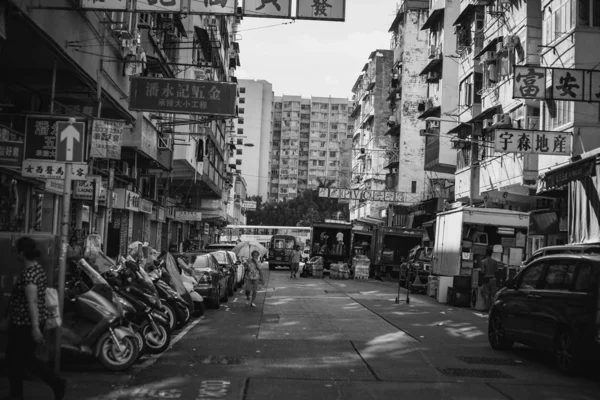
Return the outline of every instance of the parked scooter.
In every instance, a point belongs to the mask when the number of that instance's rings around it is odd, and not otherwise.
[[[63,326],[63,339],[61,345],[61,349],[87,355],[94,355],[107,368],[113,371],[122,371],[131,367],[139,357],[138,339],[132,330],[122,325],[123,308],[108,283],[84,258],[71,267],[71,275],[65,284],[65,296]]]
[[[204,315],[205,309],[204,299],[200,294],[195,291],[195,286],[198,285],[198,281],[196,279],[193,275],[193,270],[181,259],[177,259],[178,266],[184,286],[189,293],[192,299],[194,306],[194,316],[200,316]]]

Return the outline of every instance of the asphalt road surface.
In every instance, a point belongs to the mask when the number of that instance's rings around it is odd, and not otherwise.
[[[240,291],[218,310],[207,310],[206,315],[175,335],[173,347],[160,356],[143,359],[128,372],[120,374],[107,373],[95,363],[69,365],[65,373],[71,383],[68,399],[118,400],[131,399],[239,400],[364,399],[479,399],[591,400],[600,398],[599,368],[592,367],[580,377],[565,377],[554,367],[550,356],[521,346],[507,352],[496,352],[487,343],[487,315],[469,309],[448,307],[422,295],[411,295],[410,305],[404,302],[406,295],[402,292],[400,305],[395,303],[397,288],[391,283],[364,280],[290,279],[288,270],[269,271],[265,267],[266,284],[258,295],[256,308],[246,307],[244,295]],[[27,387],[28,398],[51,398],[49,392],[37,381]],[[5,380],[0,394],[7,392]]]

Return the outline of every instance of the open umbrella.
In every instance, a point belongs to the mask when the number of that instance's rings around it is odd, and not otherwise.
[[[267,249],[256,241],[252,240],[253,241],[244,241],[237,243],[235,247],[231,251],[235,253],[239,258],[244,257],[250,258],[251,254],[255,250],[259,252],[261,256],[267,255]]]

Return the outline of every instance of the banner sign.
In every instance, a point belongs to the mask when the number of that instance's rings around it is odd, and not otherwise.
[[[175,13],[179,14],[182,9],[182,2],[186,2],[190,0],[136,0],[135,10],[138,11],[154,12],[163,13]]]
[[[324,198],[352,200],[367,201],[396,202],[405,202],[405,192],[383,191],[373,190],[351,189],[325,188],[319,188],[319,197]]]
[[[50,161],[25,160],[22,165],[22,175],[25,177],[29,177],[41,179],[65,179],[65,175],[66,167],[65,163]],[[71,180],[86,180],[89,172],[89,168],[88,164],[79,164],[73,163],[71,167]]]
[[[571,137],[570,133],[549,131],[536,131],[513,129],[497,129],[495,133],[494,148],[496,152],[513,153],[523,153],[545,155],[560,155],[567,156],[571,154]]]
[[[297,0],[296,20],[314,20],[333,21],[344,22],[345,18],[346,0]]]
[[[139,211],[148,214],[152,214],[153,212],[153,204],[151,201],[144,199],[140,199],[139,207]]]
[[[104,10],[125,11],[126,9],[128,0],[81,0],[81,8],[88,10]]]
[[[0,125],[0,165],[18,166],[22,165],[24,145],[24,135],[4,125]]]
[[[513,98],[518,98],[544,100],[580,101],[587,102],[600,102],[600,71],[596,70],[553,68],[522,66],[514,66],[515,71],[513,81]],[[548,81],[550,81],[550,87],[546,86]]]
[[[176,211],[175,214],[175,218],[181,221],[201,221],[202,219],[202,213],[197,211]]]
[[[138,212],[140,205],[140,195],[123,188],[118,188],[113,191],[117,194],[117,200],[115,204],[114,203],[114,208],[128,210]]]
[[[125,121],[102,120],[98,119],[93,121],[92,128],[90,158],[99,158],[119,160],[121,157],[121,150],[123,130],[125,125]]]
[[[93,201],[94,197],[94,179],[88,179],[81,181],[75,182],[73,189],[73,199]],[[97,190],[99,203],[105,204],[107,198],[107,194],[108,180],[102,180],[101,182],[97,178],[96,185],[100,185]]]
[[[237,0],[189,0],[189,10],[186,12],[189,14],[196,14],[231,15],[235,14],[236,10],[236,4]],[[184,6],[185,9],[185,3]]]
[[[256,211],[257,207],[257,205],[255,201],[243,201],[242,204],[242,209],[254,211]]]
[[[292,0],[244,0],[243,15],[246,16],[251,17],[274,18],[287,19],[291,18]]]
[[[197,114],[236,117],[237,84],[233,83],[176,79],[131,77],[129,110],[167,113],[171,112],[181,114]]]

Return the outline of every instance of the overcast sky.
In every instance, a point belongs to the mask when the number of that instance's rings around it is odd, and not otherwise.
[[[262,29],[258,28],[292,21],[288,20],[244,17],[239,28],[241,66],[237,70],[236,76],[241,79],[263,79],[272,83],[275,95],[287,95],[350,97],[352,87],[372,51],[379,49],[389,49],[390,37],[388,30],[395,16],[396,1],[386,0],[346,0],[346,22],[330,22],[296,21],[292,24],[275,26]],[[295,10],[295,0],[291,9]]]

